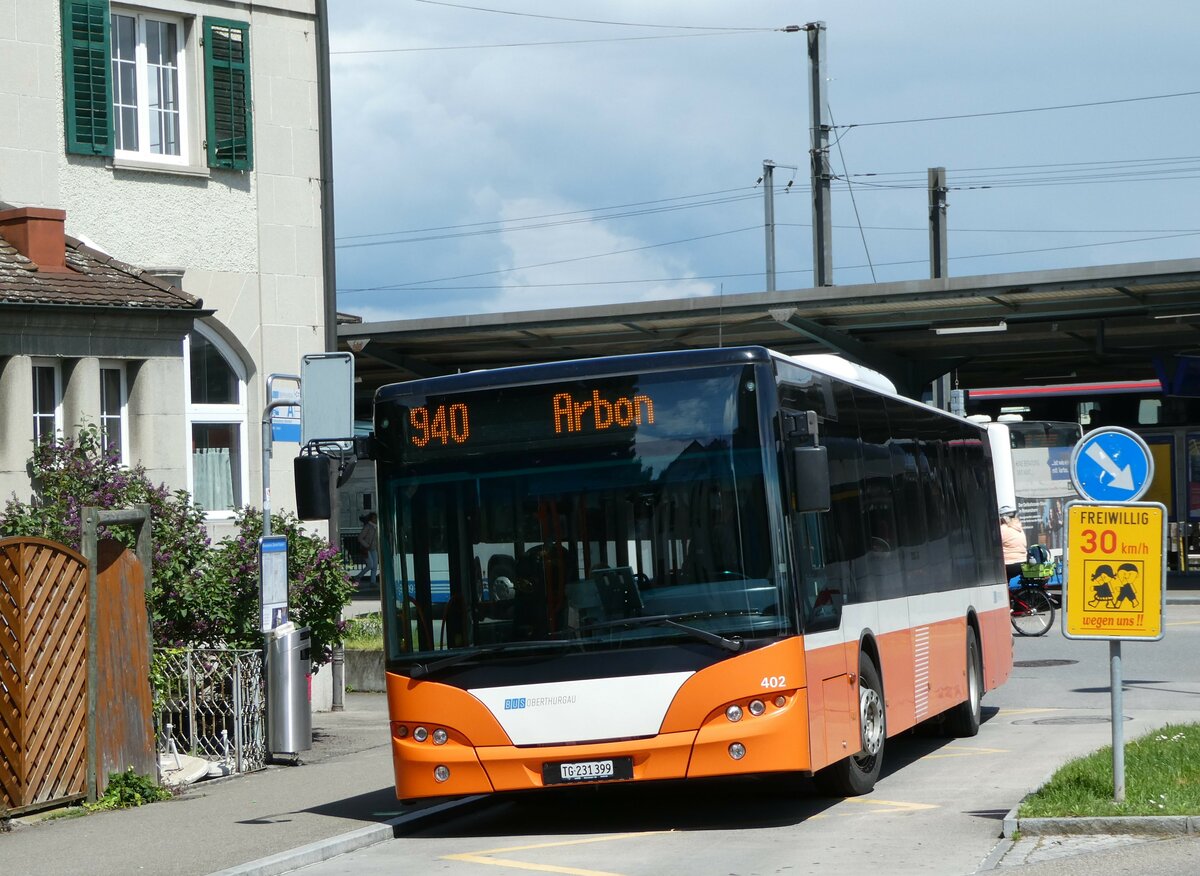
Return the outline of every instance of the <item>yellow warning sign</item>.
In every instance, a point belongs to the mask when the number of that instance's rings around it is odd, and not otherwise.
[[[1166,508],[1161,503],[1139,502],[1108,504],[1072,501],[1067,507],[1066,558],[1064,574],[1063,613],[1063,632],[1069,638],[1135,639],[1160,639],[1164,633],[1162,620],[1165,585]]]

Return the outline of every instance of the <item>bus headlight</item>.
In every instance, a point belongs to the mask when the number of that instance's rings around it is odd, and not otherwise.
[[[730,744],[728,751],[731,758],[735,760],[740,760],[746,755],[746,747],[741,742],[735,742]]]
[[[434,777],[437,782],[442,783],[448,780],[450,776],[450,771],[448,767],[444,765],[438,765],[434,771]]]
[[[448,734],[444,729],[438,728],[433,731],[432,738],[434,745],[442,745],[446,743],[448,739]]]
[[[765,711],[766,707],[764,702],[760,700],[752,700],[749,705],[749,710],[752,716],[761,716]]]
[[[418,726],[413,731],[413,739],[418,742],[423,742],[427,740],[429,736],[429,732],[428,729],[422,726]]]
[[[729,706],[726,710],[725,715],[730,722],[737,722],[741,720],[743,716],[743,711],[739,705],[734,704]]]

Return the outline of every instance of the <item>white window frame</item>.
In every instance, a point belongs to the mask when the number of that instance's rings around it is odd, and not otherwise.
[[[129,437],[128,393],[125,363],[120,361],[99,360],[100,388],[99,420],[101,431],[101,438],[103,443],[111,420],[116,420],[119,449],[119,462],[123,465],[129,465],[130,456]],[[105,407],[105,371],[115,371],[119,374],[118,387],[119,396],[116,415],[106,412]]]
[[[36,393],[37,382],[36,377],[36,369],[43,368],[52,370],[54,378],[54,391],[53,429],[54,437],[59,438],[63,435],[63,388],[61,363],[54,359],[32,359],[30,377],[31,406],[33,411],[33,422],[32,439],[35,447],[46,436],[40,435],[39,422],[48,418],[48,413],[44,410],[39,410],[39,400]]]
[[[240,495],[240,505],[249,505],[249,438],[248,431],[246,368],[232,347],[211,329],[198,322],[193,324],[193,334],[200,334],[219,351],[238,379],[238,402],[233,404],[197,404],[192,402],[191,385],[191,335],[185,337],[183,346],[185,417],[185,453],[188,490],[195,497],[193,457],[193,426],[199,424],[234,425],[238,427],[239,458],[240,464],[236,473],[240,480],[239,488],[234,491]],[[206,518],[212,520],[228,520],[234,517],[235,509],[206,510]]]
[[[180,16],[163,12],[148,12],[127,7],[113,6],[109,15],[133,18],[135,22],[135,69],[138,145],[136,150],[115,148],[114,158],[168,165],[191,166],[193,140],[191,136],[190,98],[191,92],[187,20]],[[150,152],[150,107],[148,102],[151,67],[148,61],[146,31],[147,22],[161,22],[175,25],[177,36],[176,75],[179,151],[178,155]],[[119,87],[119,77],[113,75],[113,114],[114,126],[119,129],[121,122],[116,103]],[[113,52],[116,52],[116,35],[113,27]],[[110,68],[115,58],[110,56]]]

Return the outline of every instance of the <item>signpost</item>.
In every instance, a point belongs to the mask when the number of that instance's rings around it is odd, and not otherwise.
[[[1062,625],[1063,634],[1069,639],[1105,639],[1109,641],[1114,800],[1122,803],[1125,798],[1121,641],[1155,641],[1162,638],[1166,580],[1166,508],[1160,503],[1136,501],[1148,490],[1154,471],[1153,458],[1145,442],[1136,433],[1117,427],[1093,430],[1076,445],[1071,458],[1072,478],[1081,495],[1091,501],[1074,501],[1067,504]]]
[[[288,621],[287,538],[282,536],[264,536],[259,538],[260,560],[260,632],[267,633]]]

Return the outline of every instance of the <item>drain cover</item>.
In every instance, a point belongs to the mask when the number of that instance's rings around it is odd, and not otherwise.
[[[1013,662],[1013,667],[1030,668],[1042,668],[1073,665],[1079,662],[1077,660],[1065,659],[1044,659],[1040,660],[1026,660]]]

